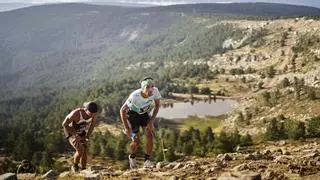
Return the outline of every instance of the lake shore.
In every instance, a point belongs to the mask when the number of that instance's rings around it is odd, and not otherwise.
[[[169,105],[174,103],[183,102],[188,102],[193,100],[208,101],[208,100],[223,99],[238,100],[241,98],[239,97],[234,97],[220,96],[216,96],[210,95],[212,96],[207,95],[197,94],[192,94],[174,93],[169,93],[169,94],[168,98],[165,98],[161,100],[161,104],[164,105]]]

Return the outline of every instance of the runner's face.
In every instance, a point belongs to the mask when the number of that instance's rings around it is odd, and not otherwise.
[[[96,113],[92,113],[88,110],[86,110],[86,114],[91,117],[95,116]]]
[[[153,85],[149,85],[146,87],[146,91],[149,97],[150,95],[151,97],[153,90],[154,85],[153,87]]]

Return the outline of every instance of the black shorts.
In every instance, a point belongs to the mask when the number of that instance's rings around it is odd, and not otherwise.
[[[146,127],[148,124],[151,118],[150,117],[148,113],[140,114],[137,113],[132,111],[129,111],[127,115],[127,117],[131,125],[132,133],[138,133],[139,131],[139,127]]]

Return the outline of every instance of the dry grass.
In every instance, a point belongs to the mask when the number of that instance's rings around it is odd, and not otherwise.
[[[224,116],[216,116],[218,117],[212,116],[208,116],[204,118],[202,118],[195,116],[189,116],[189,117],[182,121],[182,122],[178,127],[178,129],[182,131],[187,130],[192,127],[196,129],[198,129],[202,132],[205,131],[206,128],[211,127],[215,132],[219,132],[220,131],[222,126],[221,125],[224,118]]]

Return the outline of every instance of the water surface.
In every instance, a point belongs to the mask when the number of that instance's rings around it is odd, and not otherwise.
[[[198,117],[213,116],[217,116],[229,113],[230,112],[234,109],[237,103],[237,101],[229,99],[218,99],[215,101],[211,101],[203,102],[205,101],[186,102],[179,102],[166,106],[168,107],[161,106],[157,117],[162,117],[168,119],[179,119],[186,118],[191,115],[197,115]]]

